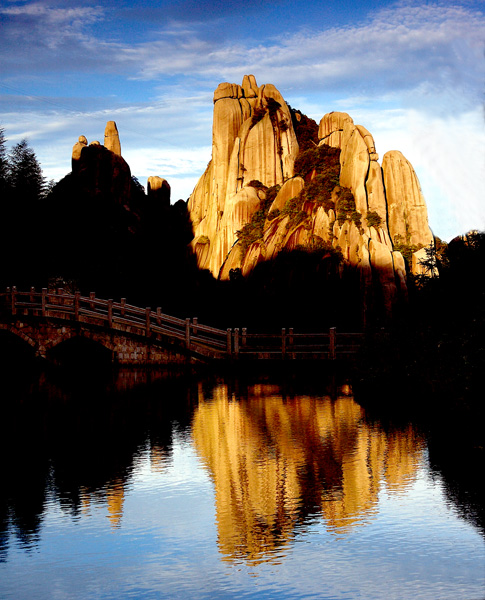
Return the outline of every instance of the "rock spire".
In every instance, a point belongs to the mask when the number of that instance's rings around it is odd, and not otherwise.
[[[115,121],[108,121],[106,125],[104,136],[104,146],[109,150],[110,150],[121,157],[121,148],[119,136],[117,127]]]
[[[241,85],[230,83],[220,83],[214,94],[214,108],[212,142],[212,158],[205,172],[196,186],[189,200],[188,206],[194,229],[193,246],[197,254],[199,267],[208,269],[217,277],[224,261],[237,238],[236,233],[259,208],[261,199],[256,189],[246,185],[254,179],[268,186],[282,183],[293,176],[293,164],[299,150],[289,108],[278,90],[271,84],[258,86],[253,75],[245,75]]]

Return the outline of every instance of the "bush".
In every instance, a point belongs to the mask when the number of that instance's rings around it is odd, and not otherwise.
[[[340,149],[329,146],[325,144],[320,146],[312,147],[300,152],[295,160],[294,169],[295,174],[298,174],[305,178],[308,175],[315,169],[319,173],[327,173],[335,179],[339,177],[340,171]]]
[[[301,113],[301,111],[293,109],[290,105],[288,105],[292,118],[292,122],[299,146],[300,152],[303,152],[309,149],[314,148],[318,145],[318,124],[312,119]]]
[[[262,183],[257,180],[253,180],[248,184],[255,188],[265,190],[266,194],[266,198],[261,202],[260,209],[253,214],[250,221],[244,225],[242,229],[236,232],[241,253],[241,257],[244,257],[250,245],[263,237],[264,225],[270,207],[281,186],[277,185],[267,188]],[[274,214],[273,219],[278,215]]]
[[[265,214],[264,210],[260,209],[253,214],[251,221],[244,225],[242,229],[236,232],[238,239],[241,257],[244,257],[250,245],[256,241],[262,238],[265,219]]]
[[[406,267],[408,272],[410,272],[410,268],[412,264],[412,254],[424,246],[421,244],[413,244],[405,243],[399,235],[396,235],[393,246],[394,246],[394,251],[397,251],[401,253],[406,263]]]
[[[252,180],[246,185],[252,187],[253,187],[259,190],[264,190],[264,191],[268,189],[263,183],[258,180]]]
[[[266,104],[268,112],[269,112],[270,116],[271,117],[275,116],[278,109],[281,108],[281,104],[274,99],[270,97],[271,98],[267,98]]]
[[[355,200],[351,191],[349,188],[340,188],[336,205],[337,216],[337,220],[341,226],[345,220],[354,220],[354,222],[360,221],[361,215],[356,210]]]
[[[381,223],[382,223],[382,219],[379,214],[375,211],[368,211],[366,217],[367,224],[370,228],[372,226],[376,228],[380,227]]]
[[[274,210],[269,212],[267,216],[267,220],[270,221],[271,221],[280,216],[281,212],[279,209],[274,209]]]
[[[261,106],[255,108],[251,118],[251,128],[255,126],[265,115],[266,113],[265,109]]]

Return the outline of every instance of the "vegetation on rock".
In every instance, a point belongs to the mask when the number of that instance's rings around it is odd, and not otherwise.
[[[338,198],[336,203],[336,207],[337,220],[340,225],[344,223],[347,220],[352,220],[359,227],[361,227],[361,214],[356,209],[355,200],[350,189],[346,188],[340,188],[338,192]]]
[[[251,244],[263,238],[264,226],[271,205],[281,186],[277,185],[268,188],[256,179],[247,184],[257,189],[265,191],[265,198],[261,202],[260,208],[252,216],[250,221],[244,225],[242,229],[237,231],[238,241],[241,257],[244,257]]]
[[[402,240],[401,236],[397,235],[395,238],[393,246],[395,251],[397,251],[401,253],[406,263],[406,268],[409,274],[411,271],[412,254],[424,247],[422,244],[413,244],[407,243]]]
[[[292,118],[292,122],[299,146],[300,153],[315,147],[318,145],[318,124],[312,119],[308,117],[299,111],[294,109],[288,104]]]
[[[334,185],[338,185],[338,180],[340,172],[340,165],[339,161],[340,153],[340,149],[323,144],[324,145],[309,148],[302,151],[301,149],[295,161],[294,168],[295,174],[301,175],[305,180],[315,170],[321,174],[325,174],[329,178],[335,181]]]
[[[382,219],[379,214],[375,211],[368,211],[366,215],[366,221],[368,226],[371,227],[379,228],[380,227],[382,223]]]

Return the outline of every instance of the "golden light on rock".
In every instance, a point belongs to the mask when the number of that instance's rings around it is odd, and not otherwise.
[[[206,401],[201,391],[193,422],[193,437],[198,452],[209,469],[215,485],[219,550],[226,560],[245,560],[255,563],[271,560],[277,549],[287,545],[294,535],[296,526],[320,515],[328,531],[344,535],[373,517],[382,487],[395,492],[403,490],[413,481],[423,444],[414,430],[389,434],[365,421],[363,409],[348,395],[340,395],[337,399],[306,397],[285,398],[272,387],[253,386],[244,399],[238,400],[230,396],[227,386],[222,383],[214,390],[211,401]]]

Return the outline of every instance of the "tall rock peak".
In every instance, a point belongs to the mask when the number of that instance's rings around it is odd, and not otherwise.
[[[425,247],[433,243],[433,235],[428,225],[427,208],[417,176],[410,162],[398,151],[389,151],[384,155],[382,165],[383,174],[387,197],[389,221],[389,232],[395,245],[405,244],[411,246]]]
[[[256,180],[269,187],[282,183],[293,176],[293,165],[298,152],[298,145],[292,122],[290,110],[280,93],[273,85],[267,84],[259,87],[253,75],[245,75],[241,84],[222,82],[215,91],[212,142],[212,157],[207,169],[191,195],[188,206],[194,229],[193,247],[197,254],[199,267],[208,269],[217,277],[221,268],[237,238],[235,233],[249,221],[253,213],[259,209],[260,200],[254,188],[247,188],[248,183]]]
[[[271,83],[258,86],[253,75],[245,75],[241,85],[226,82],[219,85],[214,94],[214,113],[212,143],[212,159],[190,198],[188,206],[194,229],[193,248],[200,268],[208,268],[214,276],[226,279],[239,270],[245,277],[261,262],[275,258],[281,251],[302,248],[327,248],[341,253],[345,267],[357,272],[362,296],[363,317],[369,308],[390,315],[407,296],[406,267],[417,272],[420,255],[411,255],[433,244],[433,236],[428,226],[426,207],[414,169],[399,151],[385,154],[381,168],[373,135],[363,126],[355,123],[348,113],[330,112],[323,116],[318,127],[318,144],[308,144],[300,154],[293,123],[293,114],[277,89]]]
[[[109,150],[120,156],[121,156],[121,148],[119,136],[118,129],[115,121],[108,121],[106,125],[104,136],[104,146]]]

